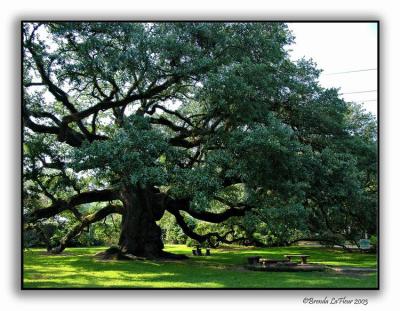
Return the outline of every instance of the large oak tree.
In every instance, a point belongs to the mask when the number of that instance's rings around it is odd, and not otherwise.
[[[252,234],[259,222],[274,226],[301,220],[310,234],[343,234],[352,229],[373,231],[376,205],[376,142],[374,120],[340,99],[336,90],[322,88],[318,83],[319,71],[311,61],[303,60],[294,62],[289,59],[287,48],[294,40],[284,23],[187,23],[72,22],[42,23],[23,23],[23,56],[24,218],[27,225],[46,219],[69,213],[77,219],[77,224],[50,251],[60,252],[89,225],[115,213],[122,214],[119,248],[121,253],[152,258],[174,256],[164,252],[160,229],[156,222],[168,211],[173,215],[185,234],[200,242],[234,242],[234,231],[200,233],[187,223],[189,217],[216,224],[232,221]],[[82,206],[96,203],[98,210],[87,214]]]

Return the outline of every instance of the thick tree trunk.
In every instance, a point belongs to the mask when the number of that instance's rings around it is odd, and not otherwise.
[[[123,255],[132,255],[136,257],[153,258],[165,258],[184,259],[186,256],[171,254],[163,251],[164,246],[161,237],[161,229],[156,223],[162,216],[164,210],[159,208],[159,204],[155,204],[154,194],[147,189],[125,187],[121,192],[121,196],[124,206],[124,212],[122,220],[119,244],[120,250]]]
[[[161,238],[161,230],[156,223],[151,207],[150,200],[145,189],[139,189],[135,192],[127,186],[121,193],[124,206],[124,214],[122,219],[121,230],[119,245],[123,253],[130,254],[141,257],[160,257],[163,248],[163,244]]]

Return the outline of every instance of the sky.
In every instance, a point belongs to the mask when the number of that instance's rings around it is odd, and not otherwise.
[[[354,101],[363,105],[367,111],[377,115],[377,35],[377,23],[363,23],[288,23],[289,28],[295,36],[295,44],[290,47],[292,50],[290,54],[293,60],[303,57],[308,58],[312,58],[316,63],[318,68],[323,70],[320,79],[321,85],[325,87],[333,87],[340,88],[343,98],[347,101]]]

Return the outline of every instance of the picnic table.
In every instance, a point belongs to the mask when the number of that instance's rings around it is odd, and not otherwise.
[[[290,262],[292,258],[301,258],[301,262],[302,264],[306,264],[307,262],[307,258],[311,256],[308,255],[300,254],[289,254],[284,256],[287,258]]]

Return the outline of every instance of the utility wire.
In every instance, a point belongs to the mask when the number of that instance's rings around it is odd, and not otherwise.
[[[374,99],[371,99],[367,100],[358,100],[355,102],[375,102],[378,100]]]
[[[378,90],[366,90],[364,91],[360,91],[350,92],[342,93],[339,95],[352,94],[367,93],[375,92]]]
[[[354,70],[339,72],[329,73],[323,73],[320,75],[334,75],[343,74],[359,72],[371,71],[378,70],[375,68],[370,68],[366,69]]]

